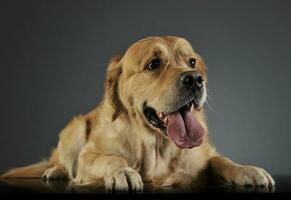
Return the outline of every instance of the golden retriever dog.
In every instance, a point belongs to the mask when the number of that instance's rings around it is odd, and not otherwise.
[[[100,104],[89,113],[76,116],[69,123],[60,133],[58,145],[53,151],[49,159],[29,166],[12,169],[5,173],[1,178],[29,178],[42,177],[48,180],[68,177],[75,185],[101,184],[108,190],[126,190],[142,191],[145,183],[155,187],[162,186],[187,186],[206,182],[210,178],[227,184],[273,187],[275,183],[271,176],[264,169],[254,166],[238,164],[219,154],[209,141],[208,130],[203,105],[206,100],[206,90],[207,84],[206,67],[202,59],[193,49],[191,45],[186,39],[172,36],[164,37],[149,37],[138,41],[129,47],[124,55],[112,58],[107,69],[104,98]]]

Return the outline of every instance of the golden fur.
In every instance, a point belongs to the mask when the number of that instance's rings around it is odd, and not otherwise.
[[[175,100],[178,94],[174,86],[177,74],[190,70],[186,60],[191,56],[195,57],[197,61],[195,70],[202,74],[206,83],[206,68],[202,59],[192,48],[188,41],[182,38],[169,36],[165,37],[150,37],[134,43],[123,56],[114,57],[108,66],[105,87],[105,94],[103,100],[95,109],[88,113],[74,117],[65,128],[61,131],[57,147],[53,152],[48,162],[44,162],[26,167],[13,169],[4,174],[1,178],[18,177],[43,177],[50,179],[58,177],[67,176],[76,184],[93,184],[101,181],[107,189],[126,190],[130,188],[141,191],[145,182],[157,186],[182,185],[205,183],[207,176],[218,177],[226,183],[273,186],[274,182],[270,175],[262,168],[240,165],[218,154],[208,140],[207,127],[203,107],[196,110],[192,108],[192,112],[200,122],[206,132],[204,136],[203,145],[189,149],[180,149],[157,128],[152,127],[147,121],[142,112],[142,106],[145,101],[160,110],[169,111],[175,107]],[[146,71],[144,67],[153,57],[158,57],[162,60],[164,68],[153,72]]]

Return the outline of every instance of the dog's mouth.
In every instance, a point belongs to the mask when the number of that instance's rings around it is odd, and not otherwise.
[[[199,102],[195,99],[180,107],[178,110],[168,113],[160,112],[153,108],[145,105],[143,110],[144,114],[148,121],[151,125],[162,130],[165,135],[170,137],[176,145],[180,148],[192,148],[201,145],[203,140],[204,129],[196,118],[191,111],[192,106],[198,109]]]

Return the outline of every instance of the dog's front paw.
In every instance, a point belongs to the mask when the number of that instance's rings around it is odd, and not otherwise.
[[[231,182],[235,184],[235,185],[248,186],[255,186],[270,187],[274,187],[275,183],[275,182],[268,172],[266,172],[263,168],[252,166],[237,166],[234,170],[232,177],[230,177]]]
[[[110,191],[114,190],[117,191],[128,191],[131,187],[131,190],[136,191],[142,191],[143,189],[143,183],[141,177],[139,173],[133,169],[129,167],[125,167],[127,168],[123,168],[117,171],[113,174],[109,176],[104,177],[105,188]]]

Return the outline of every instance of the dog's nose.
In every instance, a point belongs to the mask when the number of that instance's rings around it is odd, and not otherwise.
[[[188,87],[194,87],[198,89],[202,88],[203,84],[203,79],[202,75],[191,72],[185,72],[181,74],[180,80],[182,85]]]

